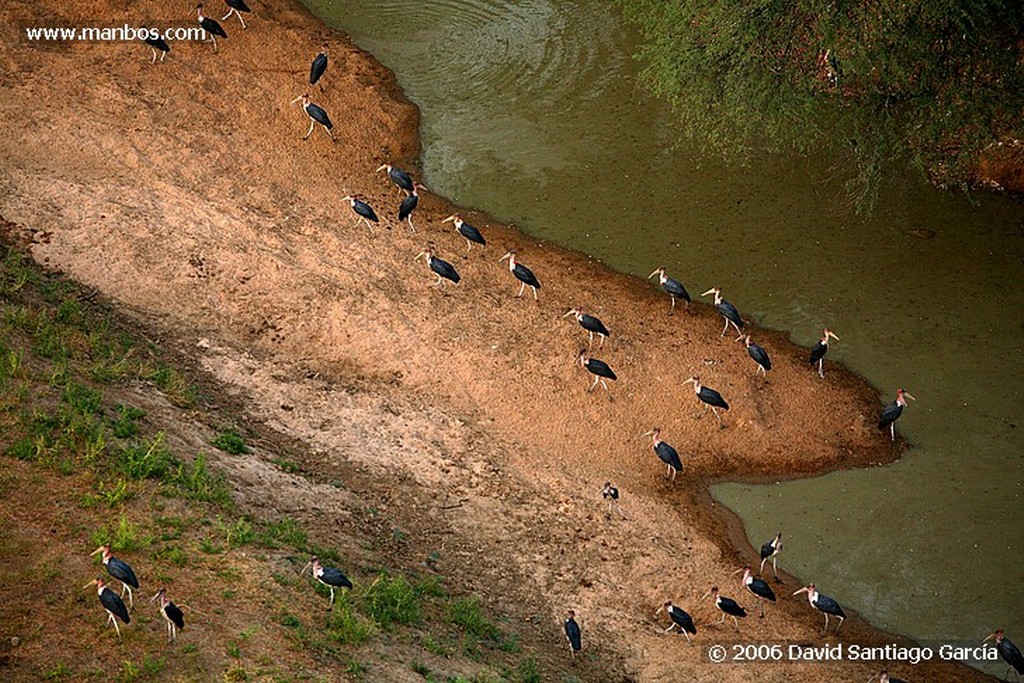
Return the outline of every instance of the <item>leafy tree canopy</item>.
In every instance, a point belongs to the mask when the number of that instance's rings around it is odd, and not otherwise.
[[[655,93],[674,105],[684,137],[705,151],[746,154],[752,149],[805,152],[827,146],[847,149],[856,165],[854,187],[868,206],[873,202],[886,162],[911,163],[939,186],[967,188],[981,152],[997,141],[1024,136],[1024,1],[1015,0],[618,0],[627,18],[639,26],[643,38],[638,57],[646,64],[642,75]]]

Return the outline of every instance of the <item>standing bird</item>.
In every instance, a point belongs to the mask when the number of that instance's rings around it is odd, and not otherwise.
[[[353,211],[358,215],[367,226],[371,233],[373,232],[371,223],[378,223],[379,219],[370,205],[364,201],[365,197],[358,194],[356,195],[350,195],[343,197],[343,201],[349,201]],[[359,218],[356,223],[358,226]]]
[[[655,275],[659,275],[659,282],[662,287],[671,297],[671,302],[670,314],[674,311],[677,297],[682,299],[689,305],[691,298],[684,286],[678,281],[669,277],[665,274],[666,267],[662,266],[657,269],[648,276],[648,280]]]
[[[594,375],[594,381],[587,391],[590,394],[599,382],[605,390],[608,391],[608,386],[604,379],[617,380],[617,377],[613,370],[604,362],[600,360],[591,358],[585,351],[581,351],[574,362]]]
[[[749,356],[754,360],[758,367],[758,372],[766,376],[768,370],[772,369],[771,359],[765,349],[757,344],[751,341],[751,336],[748,334],[742,337],[745,344]]]
[[[108,613],[108,624],[113,623],[118,637],[120,639],[120,633],[117,621],[119,619],[126,624],[130,624],[130,617],[127,609],[122,599],[106,586],[106,584],[101,578],[97,578],[83,586],[83,589],[95,585],[98,591],[98,596],[101,604]]]
[[[667,465],[667,469],[666,476],[671,475],[673,483],[677,474],[681,471],[682,467],[681,461],[677,452],[672,446],[660,439],[661,430],[657,427],[642,435],[642,437],[652,436],[654,451],[660,460]]]
[[[666,611],[672,623],[662,633],[668,633],[674,628],[678,628],[682,634],[686,637],[687,641],[692,645],[690,634],[697,635],[697,629],[691,616],[684,610],[676,606],[670,601],[666,601],[663,606],[656,611],[656,615],[662,611]]]
[[[311,102],[308,92],[292,100],[291,105],[302,100],[302,107],[310,120],[310,126],[306,134],[302,139],[307,140],[311,135],[316,124],[319,123],[329,135],[333,142],[335,139],[332,131],[333,125],[326,111],[319,106]]]
[[[389,179],[399,188],[407,193],[413,193],[415,189],[415,184],[409,173],[395,166],[385,164],[378,167],[377,170],[379,172],[386,169]]]
[[[599,335],[601,339],[600,346],[603,346],[605,340],[610,333],[600,319],[593,316],[586,314],[579,308],[573,308],[563,315],[563,318],[573,315],[582,328],[588,331],[590,345],[591,347],[595,333]]]
[[[410,228],[414,234],[416,231],[412,221],[412,214],[418,205],[419,201],[418,189],[426,189],[421,184],[414,183],[412,192],[403,199],[399,208],[398,217],[398,221],[407,220]]]
[[[700,401],[705,404],[704,410],[699,418],[703,416],[709,406],[721,424],[721,417],[716,409],[721,408],[727,411],[730,407],[720,393],[713,389],[703,386],[700,382],[699,376],[694,376],[684,382],[693,384],[695,394]]]
[[[577,653],[581,651],[582,646],[581,639],[581,629],[574,617],[576,613],[572,610],[568,610],[566,619],[564,623],[564,629],[569,645],[574,664]]]
[[[793,596],[806,592],[810,605],[825,615],[825,623],[823,635],[827,633],[828,624],[830,615],[837,617],[839,620],[839,624],[836,629],[835,634],[837,635],[846,616],[840,605],[832,598],[820,593],[816,589],[815,584],[810,584],[793,593]]]
[[[159,599],[159,611],[166,623],[169,640],[174,640],[178,629],[183,630],[185,626],[184,622],[183,611],[166,597],[166,588],[161,588],[156,595],[151,598],[149,602],[153,602]]]
[[[722,613],[722,619],[717,623],[724,623],[725,619],[727,615],[732,617],[737,632],[739,632],[738,622],[737,618],[745,618],[747,614],[746,610],[732,599],[720,595],[719,590],[717,586],[713,586],[709,592],[704,595],[701,599],[708,597],[709,595],[713,596],[716,606]]]
[[[339,570],[334,568],[322,566],[316,556],[313,556],[303,568],[300,574],[304,573],[307,567],[311,568],[312,575],[322,584],[326,586],[330,589],[330,605],[333,605],[335,597],[335,588],[346,588],[350,589],[354,586],[349,579]]]
[[[129,564],[112,555],[110,545],[103,545],[98,548],[89,555],[94,556],[99,553],[102,553],[102,562],[106,568],[109,575],[113,577],[122,583],[122,589],[121,596],[122,598],[127,590],[129,601],[133,606],[133,601],[132,588],[139,588],[139,582],[133,570]]]
[[[453,222],[454,226],[458,233],[466,239],[467,243],[467,251],[471,250],[472,246],[474,242],[482,246],[486,245],[486,240],[477,228],[465,222],[459,214],[454,214],[442,220],[442,223]]]
[[[423,257],[430,268],[437,276],[437,281],[430,286],[442,285],[445,279],[457,284],[461,281],[461,277],[452,265],[448,262],[434,256],[433,250],[429,245],[425,250],[421,252],[416,256],[415,261]]]
[[[714,295],[714,303],[718,311],[725,321],[724,327],[720,336],[724,336],[730,324],[734,326],[737,332],[741,335],[741,329],[745,325],[737,309],[732,304],[721,297],[721,290],[718,288],[712,288],[702,294],[702,296]]]
[[[879,674],[878,683],[908,683],[902,679],[892,677],[889,675],[887,670],[882,670]]]
[[[602,498],[608,502],[608,507],[607,518],[611,518],[613,507],[617,510],[622,519],[627,519],[621,508],[618,501],[620,496],[619,490],[610,482],[605,482],[602,492]]]
[[[983,643],[994,638],[999,654],[1008,665],[1007,673],[1003,676],[1005,681],[1011,669],[1015,671],[1018,676],[1024,673],[1024,656],[1015,644],[1005,637],[1003,629],[998,629],[983,640]]]
[[[216,20],[206,17],[203,12],[203,4],[199,3],[196,7],[198,22],[202,29],[211,36],[213,47],[215,52],[218,50],[217,45],[217,36],[227,39],[227,34],[221,26]]]
[[[754,576],[749,566],[746,566],[734,572],[734,575],[742,571],[743,575],[741,582],[746,589],[758,599],[759,607],[759,617],[763,618],[765,614],[764,607],[764,602],[776,603],[777,599],[775,594],[771,587],[762,579]]]
[[[162,62],[171,49],[168,43],[161,37],[160,32],[156,29],[148,29],[144,24],[140,27],[145,33],[144,43],[151,47],[152,53],[151,65],[157,61],[158,51],[160,52],[160,61]]]
[[[824,379],[823,364],[823,360],[828,351],[830,337],[838,341],[840,339],[830,329],[825,328],[821,339],[811,350],[809,360],[809,364],[813,365],[817,362],[819,376]]]
[[[508,259],[510,272],[522,283],[517,297],[521,297],[524,291],[526,286],[531,286],[535,300],[537,300],[537,291],[541,286],[538,280],[532,271],[516,261],[516,250],[513,249],[506,253],[499,261]]]
[[[879,420],[878,427],[880,431],[884,430],[888,427],[890,431],[892,441],[895,441],[895,422],[898,420],[907,404],[906,398],[917,400],[909,393],[901,388],[897,390],[897,398],[883,409]]]
[[[782,548],[782,534],[780,530],[772,540],[761,545],[760,552],[761,563],[760,564],[759,573],[763,573],[764,566],[768,559],[771,559],[774,573],[775,579],[781,583],[777,570],[777,557]]]
[[[246,25],[242,16],[242,12],[248,13],[252,11],[247,5],[244,0],[225,0],[226,5],[229,7],[229,11],[222,17],[222,21],[228,19],[232,14],[236,15],[241,23],[242,28],[246,30]]]
[[[324,74],[328,65],[329,57],[329,52],[328,45],[325,41],[322,46],[321,50],[314,59],[311,64],[309,80],[311,86],[317,84]],[[321,85],[321,91],[323,91],[323,86]]]

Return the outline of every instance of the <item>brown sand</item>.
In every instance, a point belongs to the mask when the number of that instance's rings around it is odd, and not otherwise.
[[[574,606],[602,665],[580,669],[581,679],[662,681],[693,680],[866,680],[880,665],[720,666],[707,662],[707,642],[820,642],[821,618],[783,586],[785,596],[767,620],[748,619],[739,639],[726,627],[703,628],[699,648],[656,634],[653,609],[670,597],[704,623],[718,616],[701,596],[713,583],[742,598],[733,570],[755,556],[748,547],[737,555],[738,525],[709,501],[709,480],[781,478],[893,460],[900,451],[875,429],[881,399],[864,381],[831,364],[823,381],[784,335],[754,330],[755,339],[770,351],[776,368],[763,380],[740,345],[719,337],[720,317],[700,305],[668,317],[668,297],[646,283],[618,275],[586,258],[469,213],[466,218],[483,229],[490,245],[465,256],[465,242],[440,220],[455,209],[439,196],[423,195],[414,236],[395,216],[400,196],[376,167],[384,162],[415,169],[418,113],[402,96],[391,73],[290,0],[265,0],[244,32],[231,22],[219,53],[198,44],[177,44],[164,64],[149,65],[149,49],[139,44],[27,44],[15,31],[26,23],[113,24],[170,18],[163,2],[8,0],[2,7],[0,122],[0,213],[33,237],[35,258],[96,288],[186,347],[203,337],[213,343],[200,362],[248,400],[252,415],[309,444],[307,459],[327,473],[349,460],[399,473],[431,493],[434,507],[423,510],[423,534],[443,525],[461,551],[442,560],[466,573],[468,585],[513,611],[517,603],[546,607],[538,628],[551,634],[551,649],[560,648],[559,621],[565,607]],[[591,376],[571,364],[586,335],[561,315],[576,304],[598,314],[614,334],[596,355],[620,374],[609,395],[585,392]],[[335,121],[335,144],[318,130],[304,143],[307,118],[290,100],[305,91],[309,62],[325,38],[332,47],[326,90],[311,93]],[[459,288],[431,289],[432,274],[412,257],[429,241],[464,275]],[[681,453],[686,471],[672,486],[641,433],[657,425]],[[701,409],[684,379],[697,372],[732,403],[722,429]],[[512,246],[543,283],[539,299],[513,297],[519,287],[497,259]],[[981,679],[971,669],[934,664],[893,669],[894,675],[929,681]],[[606,478],[621,486],[629,521],[605,521],[598,493]],[[343,194],[363,192],[384,220],[373,234],[356,222]],[[891,642],[855,616],[843,628],[843,642]],[[194,14],[176,5],[187,24]]]

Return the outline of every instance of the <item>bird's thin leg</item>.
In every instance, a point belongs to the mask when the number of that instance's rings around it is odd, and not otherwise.
[[[437,277],[436,283],[435,281],[432,285],[429,286],[434,287],[441,285],[443,280],[441,276],[439,274]]]
[[[743,339],[744,337],[745,336],[741,334],[735,338],[734,341],[737,342]],[[737,328],[737,332],[739,330],[738,326]]]
[[[247,28],[241,13],[237,12],[237,10],[236,9],[236,13],[240,21],[243,30]]]
[[[618,502],[616,500],[615,505],[616,511],[617,511],[623,520],[627,519]]]
[[[589,347],[593,348],[592,347],[593,339],[593,332],[591,331],[589,331]]]
[[[895,436],[894,432],[895,426],[895,422],[894,422],[890,424],[891,438],[892,441],[895,441]]]
[[[829,618],[828,617],[828,613],[824,613],[825,619],[825,626],[822,634],[826,634],[827,632]]]
[[[592,392],[598,383],[600,378],[596,376],[595,376],[594,380],[592,384],[588,390],[587,389],[588,393]]]
[[[532,291],[535,301],[539,299],[538,298],[536,287],[531,286]]]
[[[710,406],[714,414],[718,420],[721,425],[722,419],[717,410],[714,406]]]
[[[336,139],[335,138],[331,129],[330,129],[325,126],[323,126],[323,127],[325,131],[329,136],[331,138],[332,142]]]
[[[157,51],[155,48],[151,48],[152,52],[152,57],[151,64],[155,64],[155,63],[157,56]]]
[[[846,618],[839,616],[839,625],[838,625],[836,630],[835,635],[838,636],[838,633]]]
[[[765,564],[768,559],[769,558],[765,557],[761,561],[758,574],[763,573],[763,569]]]
[[[331,596],[330,599],[330,605],[333,606],[333,604],[335,597],[334,590],[332,586],[330,589]]]
[[[218,52],[218,49],[216,37],[214,35],[213,40],[213,47],[215,52]]]
[[[232,7],[222,18],[221,21],[223,21],[227,19],[231,15],[234,10]]]
[[[668,633],[672,631],[676,626],[677,625],[673,622],[669,627],[663,630],[663,633]]]
[[[520,297],[521,297],[525,289],[525,283],[522,283],[519,291],[517,295],[515,296]]]
[[[732,617],[734,622],[735,628],[737,632],[737,634],[740,630],[738,626],[738,621],[736,617],[734,616]]]
[[[676,304],[676,300],[674,296],[675,295],[670,295],[671,301],[670,315],[674,313],[674,309]]]
[[[720,621],[717,623],[722,624],[725,622],[726,615],[723,611]]]
[[[685,636],[688,642],[691,646],[693,645],[692,640],[688,632],[684,630],[682,630],[683,635]]]
[[[779,576],[778,577],[777,566],[777,556],[772,555],[772,559],[773,567],[773,572],[775,576],[775,578],[781,582],[781,580]]]
[[[363,221],[367,226],[368,228],[372,235],[373,231],[372,224],[370,223],[368,219],[364,218],[363,217]]]
[[[468,239],[466,240],[467,244],[467,252],[471,252],[472,248],[472,242]]]
[[[725,325],[724,325],[722,333],[721,332],[720,337],[724,335],[728,328],[729,323],[729,319],[725,319]]]
[[[675,469],[670,466],[671,472],[671,479],[672,483],[674,483],[678,470]]]
[[[819,359],[818,366],[818,370],[820,378],[824,379],[823,366],[823,358]]]
[[[599,347],[602,348],[603,348],[603,344],[606,338],[606,336],[604,335],[600,335],[600,342]]]
[[[308,130],[304,137],[301,139],[305,140],[308,139],[313,131],[315,125],[315,121],[311,118],[310,121],[310,125]]]
[[[600,382],[602,386],[605,390],[607,393],[609,390],[607,384],[603,378],[602,379],[601,377]]]
[[[163,62],[167,54],[167,52],[161,52],[160,61]]]
[[[115,630],[119,639],[121,638],[121,633],[120,635],[119,627],[117,623],[117,619],[115,618],[113,614],[110,614],[110,618],[112,622],[115,627]]]
[[[708,404],[703,404],[703,409],[699,416],[695,419],[700,419],[705,415],[708,408]]]
[[[408,223],[411,230],[414,234],[416,231],[412,221],[411,215],[407,217],[407,219]]]
[[[760,618],[764,618],[765,614],[764,600],[759,600],[760,606],[760,611],[759,616]]]
[[[133,595],[131,587],[126,584],[125,587],[127,590],[128,595],[129,599],[129,604],[133,609]]]

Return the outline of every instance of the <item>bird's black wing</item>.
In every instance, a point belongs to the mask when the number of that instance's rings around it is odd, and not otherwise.
[[[464,222],[458,227],[458,232],[468,240],[482,245],[486,245],[486,241],[478,229],[474,226]]]
[[[828,345],[819,341],[811,350],[809,360],[809,364],[815,364],[825,356],[828,349]]]
[[[398,220],[405,220],[414,211],[418,204],[419,198],[417,194],[413,194],[405,197],[402,202],[399,209],[398,216]]]
[[[581,651],[581,631],[579,626],[573,618],[568,618],[565,623],[565,632],[568,639],[573,650],[577,651]]]
[[[183,613],[181,609],[176,606],[173,602],[169,602],[165,605],[163,610],[168,619],[175,624],[176,628],[183,629],[185,628]]]
[[[324,53],[319,53],[314,59],[311,65],[310,76],[310,84],[316,84],[326,70],[328,63],[328,56]]]
[[[897,420],[903,412],[903,406],[894,401],[886,406],[882,411],[878,425],[878,430],[884,430]]]
[[[130,624],[130,617],[127,609],[123,601],[118,595],[108,588],[107,588],[100,593],[99,598],[101,603],[105,609],[119,618],[126,624]]]
[[[319,578],[326,584],[337,587],[341,587],[352,588],[352,584],[348,578],[339,570],[328,567],[324,567],[322,576]]]

